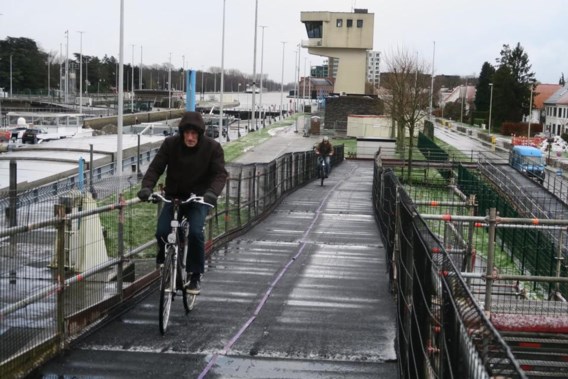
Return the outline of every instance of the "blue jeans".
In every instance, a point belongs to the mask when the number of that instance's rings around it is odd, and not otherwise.
[[[331,157],[329,156],[321,157],[320,155],[318,158],[318,165],[321,164],[321,160],[324,159],[325,165],[325,175],[329,175],[331,170],[331,160],[330,162]]]
[[[186,217],[190,225],[188,239],[189,246],[187,255],[186,270],[189,273],[204,273],[205,259],[205,250],[204,243],[205,239],[204,230],[205,222],[209,207],[205,205],[197,203],[193,203],[181,206],[178,219],[181,220],[183,214]],[[156,235],[159,249],[158,256],[164,257],[165,243],[168,235],[171,231],[171,223],[173,211],[173,205],[170,203],[165,203],[158,219]]]

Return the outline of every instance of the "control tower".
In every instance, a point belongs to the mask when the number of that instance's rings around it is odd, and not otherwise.
[[[309,39],[302,41],[302,47],[308,48],[310,54],[334,58],[338,63],[334,92],[342,94],[365,94],[367,50],[372,50],[373,46],[374,20],[374,13],[368,13],[367,9],[354,9],[354,12],[301,12],[301,20],[305,25],[307,34]]]

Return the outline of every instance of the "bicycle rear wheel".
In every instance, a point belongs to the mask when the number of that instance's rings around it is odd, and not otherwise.
[[[175,291],[175,286],[174,277],[175,279],[174,263],[172,259],[173,252],[167,251],[165,256],[165,260],[161,275],[160,297],[159,310],[159,328],[162,335],[165,334],[170,316],[171,305]]]

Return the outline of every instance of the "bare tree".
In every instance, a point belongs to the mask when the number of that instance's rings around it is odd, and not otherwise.
[[[405,156],[406,136],[408,132],[408,154],[409,166],[408,175],[409,181],[412,170],[412,154],[414,143],[415,129],[419,122],[426,116],[429,105],[429,89],[431,82],[428,66],[416,56],[412,56],[408,51],[399,47],[395,52],[385,58],[388,73],[383,82],[384,87],[390,92],[390,97],[385,98],[385,108],[393,122],[393,137],[396,136],[396,144],[398,152]]]

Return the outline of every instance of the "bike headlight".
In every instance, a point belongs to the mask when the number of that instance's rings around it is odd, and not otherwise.
[[[170,233],[167,238],[168,242],[171,243],[175,243],[176,241],[176,237],[174,233]]]

